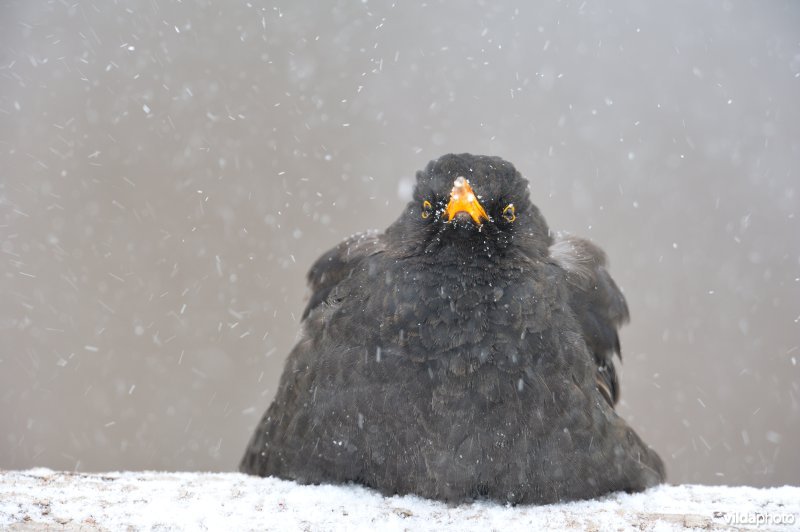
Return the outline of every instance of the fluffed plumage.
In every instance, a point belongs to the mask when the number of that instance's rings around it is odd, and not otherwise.
[[[494,156],[445,155],[418,173],[414,196],[398,220],[384,232],[353,236],[320,257],[308,273],[311,297],[303,315],[303,336],[288,357],[276,397],[253,434],[240,466],[244,473],[293,479],[304,483],[357,482],[390,494],[412,493],[453,503],[482,497],[516,503],[545,503],[598,496],[615,490],[638,491],[664,481],[663,462],[613,410],[620,393],[612,355],[620,352],[617,328],[629,318],[626,300],[606,270],[605,254],[591,242],[570,235],[552,235],[538,209],[530,202],[527,183],[510,163]]]

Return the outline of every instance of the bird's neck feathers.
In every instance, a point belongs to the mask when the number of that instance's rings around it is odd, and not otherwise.
[[[406,272],[415,272],[424,268],[436,273],[428,279],[437,286],[446,280],[455,281],[464,289],[491,290],[499,279],[508,278],[511,272],[526,266],[531,260],[513,245],[500,250],[483,244],[470,243],[465,241],[442,245],[430,250],[404,257],[395,262],[395,267]]]

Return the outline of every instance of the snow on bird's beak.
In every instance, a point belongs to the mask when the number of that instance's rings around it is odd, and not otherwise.
[[[454,180],[454,185],[451,192],[449,202],[446,208],[447,221],[451,221],[460,213],[465,213],[469,215],[475,224],[480,226],[483,221],[488,221],[489,217],[479,202],[476,196],[468,182],[462,175]]]

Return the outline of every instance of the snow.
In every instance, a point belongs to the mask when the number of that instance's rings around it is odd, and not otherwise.
[[[395,530],[599,530],[633,529],[663,531],[691,528],[796,530],[800,519],[800,487],[760,488],[688,485],[672,486],[664,485],[639,494],[614,493],[602,499],[543,506],[509,506],[483,501],[453,506],[412,496],[383,497],[375,491],[358,486],[306,486],[273,478],[258,478],[235,473],[188,473],[122,472],[89,474],[56,472],[45,468],[22,471],[0,471],[0,528],[91,530],[147,529],[170,530],[198,529],[219,530],[364,530],[368,529]]]

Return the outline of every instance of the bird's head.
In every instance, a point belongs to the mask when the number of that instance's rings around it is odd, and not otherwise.
[[[417,173],[417,180],[412,200],[392,230],[400,232],[404,243],[416,251],[435,253],[443,249],[454,249],[473,254],[501,255],[510,248],[519,248],[531,257],[546,253],[551,241],[545,221],[537,209],[529,200],[528,183],[510,163],[500,158],[467,154],[449,154],[429,163],[425,169]]]

